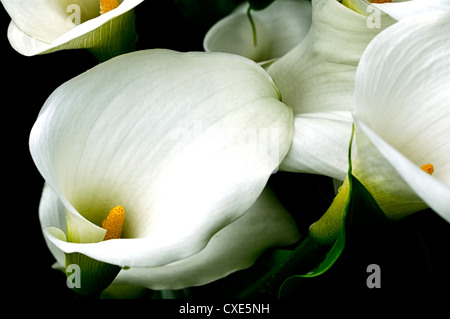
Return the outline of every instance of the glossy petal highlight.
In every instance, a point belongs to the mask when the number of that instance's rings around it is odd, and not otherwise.
[[[404,19],[378,36],[370,45],[362,58],[356,81],[356,116],[360,134],[357,129],[356,141],[355,174],[369,190],[381,206],[395,205],[384,210],[388,216],[395,214],[401,217],[428,206],[432,208],[444,218],[450,221],[450,214],[448,201],[450,197],[450,165],[448,159],[450,155],[449,141],[450,137],[450,109],[448,108],[450,75],[449,63],[450,49],[450,38],[448,32],[450,17],[449,12],[436,12]],[[419,168],[427,163],[432,163],[435,169],[432,177]],[[398,199],[384,200],[376,197],[389,192]],[[385,179],[398,180],[395,187]]]
[[[348,144],[351,133],[351,113],[354,109],[354,83],[357,65],[364,51],[371,40],[382,30],[396,21],[386,15],[380,15],[380,28],[370,28],[367,24],[367,17],[356,12],[333,0],[312,0],[313,10],[312,25],[305,39],[291,51],[268,67],[268,71],[281,93],[284,103],[292,107],[296,116],[296,134],[293,145],[281,168],[290,171],[299,171],[326,175],[343,180],[348,170]],[[331,150],[332,156],[325,155]]]
[[[41,111],[30,136],[30,147],[33,158],[39,170],[65,207],[68,243],[49,237],[64,252],[79,252],[98,260],[123,266],[157,266],[188,257],[202,249],[214,233],[243,215],[259,196],[272,172],[276,169],[288,150],[293,136],[293,117],[291,109],[279,101],[279,93],[267,73],[255,63],[239,56],[215,53],[180,53],[164,50],[148,50],[121,56],[104,63],[64,84],[51,95]],[[122,235],[123,239],[100,242],[96,239],[105,233],[99,226],[111,208],[119,204],[128,212]],[[90,244],[78,244],[73,242],[90,242]]]
[[[100,15],[98,2],[85,0],[69,1],[41,0],[20,0],[16,1],[1,0],[12,19],[8,29],[8,38],[13,48],[20,53],[26,56],[30,56],[49,53],[60,50],[85,48],[90,50],[99,60],[104,60],[128,51],[135,44],[136,38],[133,9],[144,0],[123,0],[119,7],[107,13]],[[80,16],[79,23],[74,24],[71,17],[72,13]]]

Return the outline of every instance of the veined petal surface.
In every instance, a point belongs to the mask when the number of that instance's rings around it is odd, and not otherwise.
[[[253,34],[250,22],[247,16],[247,11],[249,4],[245,3],[237,7],[233,13],[216,23],[207,33],[204,40],[204,50],[214,52],[225,52],[237,54],[245,56],[259,62],[279,58],[297,45],[306,36],[311,24],[311,2],[302,0],[277,0],[263,10],[251,11],[251,14],[255,23],[257,43],[254,46]]]
[[[348,170],[348,145],[351,132],[351,113],[354,109],[354,84],[357,65],[365,49],[371,40],[382,30],[396,21],[386,15],[380,14],[380,27],[370,27],[367,23],[368,17],[350,9],[335,0],[312,0],[312,25],[305,39],[288,53],[268,67],[268,71],[281,93],[284,103],[292,107],[296,116],[296,137],[289,153],[281,168],[291,171],[300,171],[326,175],[343,180]],[[325,155],[331,148],[332,156]],[[348,113],[345,117],[335,115]],[[319,119],[315,114],[321,114]],[[327,117],[326,112],[331,112]]]
[[[394,215],[401,217],[428,206],[432,208],[444,218],[450,221],[450,163],[448,159],[450,155],[450,110],[448,102],[450,97],[448,88],[450,81],[450,36],[448,32],[450,25],[450,12],[433,12],[432,13],[406,18],[382,33],[370,44],[362,59],[357,73],[355,97],[356,101],[355,115],[359,129],[356,136],[356,151],[354,169],[355,176],[359,178],[377,200],[388,216]],[[419,168],[428,162],[434,166],[434,172],[431,177]],[[390,192],[396,199],[384,200],[379,197]]]
[[[431,1],[423,0],[411,0],[409,1],[400,1],[389,3],[377,4],[373,4],[373,6],[388,14],[397,20],[401,20],[405,18],[430,12],[435,11],[450,11],[450,0],[435,0]]]
[[[295,133],[293,143],[290,150],[280,166],[280,170],[294,172],[317,174],[329,176],[338,180],[343,181],[348,173],[348,157],[343,156],[348,149],[349,142],[351,137],[353,122],[351,111],[331,111],[325,112],[298,114],[295,117]]]
[[[79,252],[98,260],[123,266],[156,266],[187,257],[202,249],[213,234],[245,213],[261,193],[271,173],[275,170],[288,151],[293,137],[293,111],[279,100],[279,92],[266,72],[254,62],[239,56],[217,53],[181,53],[165,50],[148,50],[120,56],[98,66],[64,84],[50,96],[40,113],[30,135],[30,150],[38,169],[65,207],[68,243],[51,237],[52,242],[65,252]],[[119,204],[125,208],[126,216],[122,239],[97,242],[104,232],[99,226],[111,208]]]
[[[53,52],[58,50],[84,48],[94,48],[107,45],[114,48],[118,48],[126,43],[135,41],[133,8],[144,0],[121,0],[119,7],[104,14],[99,14],[99,1],[78,0],[74,1],[70,0],[17,0],[1,0],[12,19],[8,29],[8,38],[13,48],[23,55],[28,56]],[[71,6],[76,6],[80,11],[80,25],[74,25],[71,21]],[[123,28],[127,28],[125,35],[121,33]],[[133,33],[129,30],[133,27]]]

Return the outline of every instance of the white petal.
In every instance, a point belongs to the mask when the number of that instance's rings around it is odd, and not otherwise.
[[[161,267],[145,268],[132,268],[128,270],[121,271],[115,282],[143,286],[152,289],[181,289],[186,287],[202,285],[224,277],[235,271],[250,267],[266,248],[291,244],[299,239],[299,234],[291,217],[280,204],[270,190],[266,188],[256,202],[245,215],[221,230],[213,236],[207,246],[200,252],[190,257]]]
[[[2,3],[14,22],[18,29],[32,37],[44,42],[50,43],[71,29],[66,23],[67,19],[69,15],[66,10],[70,3],[74,3],[85,9],[83,12],[88,14],[88,18],[92,18],[98,15],[98,7],[94,1],[78,1],[44,0],[3,0]],[[95,12],[94,16],[91,15]]]
[[[279,58],[288,52],[304,39],[311,26],[312,10],[311,2],[303,0],[296,1],[284,0],[274,1],[267,9],[251,12],[254,16],[262,21],[268,30],[271,42],[270,47],[270,58]]]
[[[64,232],[59,228],[53,226],[49,226],[45,228],[44,227],[43,232],[45,241],[49,249],[56,261],[52,268],[56,269],[60,269],[64,270],[65,266],[65,254],[58,246],[54,244],[52,239],[57,240],[64,242],[67,240]]]
[[[124,0],[119,7],[100,16],[98,3],[94,6],[92,1],[81,0],[75,1],[32,1],[22,0],[18,2],[8,0],[5,6],[12,18],[8,31],[8,39],[15,50],[24,55],[29,56],[66,49],[89,48],[100,46],[106,43],[113,48],[123,41],[134,41],[134,39],[121,39],[120,29],[130,24],[133,18],[131,10],[144,0]],[[67,22],[71,13],[66,10],[70,4],[80,5],[81,11],[82,23],[75,27]],[[115,36],[114,42],[109,38]],[[37,16],[35,12],[41,12]]]
[[[39,206],[39,217],[40,223],[42,228],[53,226],[57,227],[61,229],[65,232],[65,227],[66,223],[64,211],[64,207],[61,202],[54,200],[56,195],[50,187],[45,183],[43,190]]]
[[[374,197],[386,215],[393,219],[398,219],[420,210],[430,207],[450,223],[450,187],[434,177],[424,172],[414,163],[397,150],[382,139],[362,122],[355,118],[355,123],[361,131],[356,131],[357,135],[356,143],[357,149],[353,173],[364,185]]]
[[[343,181],[348,172],[348,149],[352,131],[353,120],[350,111],[336,111],[330,112],[298,114],[295,118],[295,133],[293,143],[290,150],[280,166],[280,170],[286,171],[319,174],[329,176],[337,179]]]
[[[254,16],[253,17],[257,34],[257,40],[255,46],[251,23],[245,12],[238,12],[226,17],[214,25],[208,32],[205,37],[203,46],[206,52],[223,52],[241,55],[256,61],[262,61],[270,59],[270,37],[267,29],[263,22],[258,17]]]
[[[450,109],[448,108],[450,75],[450,45],[450,37],[448,33],[450,13],[437,12],[404,19],[378,36],[369,46],[362,59],[357,73],[356,86],[356,117],[368,127],[364,131],[409,186],[431,207],[448,219],[448,198],[440,198],[450,186],[450,164],[448,160],[450,153]],[[419,175],[411,167],[419,167],[429,162],[435,166],[435,172],[432,177],[423,177],[423,173]],[[376,138],[371,136],[378,136],[380,141],[376,142]],[[436,185],[431,187],[432,179]],[[393,152],[398,151],[401,155],[397,155]],[[411,164],[406,164],[406,158]],[[422,188],[425,184],[428,188]],[[374,132],[370,135],[369,130]]]
[[[353,110],[354,78],[359,59],[368,44],[383,28],[367,28],[367,18],[351,10],[334,0],[314,0],[313,5],[313,22],[306,38],[295,48],[268,68],[269,73],[280,90],[284,102],[293,107],[295,114],[339,110]],[[382,27],[389,25],[395,21],[382,15]]]
[[[305,36],[311,24],[311,2],[302,0],[300,1],[282,1],[278,0],[263,10],[250,12],[256,24],[257,46],[253,46],[253,35],[249,20],[246,13],[248,7],[247,3],[241,5],[230,15],[216,23],[207,33],[204,40],[204,47],[206,51],[227,52],[242,55],[257,61],[267,60],[280,57],[297,45]]]
[[[386,13],[397,20],[400,20],[409,17],[430,12],[442,10],[443,11],[450,11],[450,1],[446,0],[435,0],[431,1],[427,0],[412,0],[410,1],[406,1],[389,3],[377,4],[372,4],[377,8]]]
[[[127,213],[123,235],[134,239],[111,240],[93,244],[77,244],[52,241],[66,252],[78,251],[96,259],[124,266],[140,265],[146,266],[163,264],[186,257],[202,249],[214,233],[240,216],[253,204],[270,176],[287,152],[293,137],[293,119],[292,110],[279,101],[278,91],[266,72],[252,61],[238,56],[215,53],[180,53],[164,50],[149,50],[121,56],[99,66],[64,84],[51,95],[42,110],[33,128],[30,139],[30,147],[33,158],[41,173],[65,206],[68,219],[77,221],[76,227],[68,223],[68,241],[76,230],[78,235],[89,234],[84,242],[92,241],[103,230],[97,226],[113,206],[122,205]]]
[[[39,218],[41,226],[43,230],[49,227],[53,227],[60,230],[60,231],[64,236],[55,234],[56,237],[60,239],[65,241],[66,239],[65,233],[66,229],[66,222],[65,218],[64,207],[61,202],[51,188],[45,183],[39,206]],[[65,263],[65,257],[64,253],[48,240],[46,235],[44,238],[49,249],[59,264],[64,265]]]
[[[334,0],[313,0],[313,17],[311,29],[305,39],[296,47],[269,67],[268,71],[281,93],[284,103],[292,107],[298,119],[296,126],[296,137],[287,160],[290,171],[296,169],[295,162],[299,164],[297,170],[302,171],[308,170],[312,173],[319,173],[341,179],[347,169],[341,165],[347,161],[348,146],[350,129],[346,119],[342,124],[333,120],[329,129],[325,129],[321,126],[314,130],[317,120],[314,115],[310,117],[303,114],[333,112],[329,115],[332,119],[337,112],[343,113],[353,111],[354,107],[354,82],[356,70],[360,58],[367,45],[381,30],[396,21],[387,16],[381,14],[380,28],[368,28],[367,23],[367,17],[355,12]],[[293,160],[293,157],[299,157],[305,152],[321,159],[317,164],[305,163],[301,158]],[[332,144],[332,156],[323,156],[328,150]],[[303,129],[300,125],[307,126]],[[305,154],[304,159],[309,155]],[[306,123],[311,120],[310,124]]]
[[[391,160],[384,156],[388,154],[384,150],[388,148],[378,140],[382,140],[376,134],[355,117],[355,136],[352,153],[352,175],[358,179],[372,195],[386,216],[392,219],[400,219],[414,212],[427,208],[427,206],[413,191],[398,173],[397,168],[393,166],[400,162],[391,163]],[[392,146],[389,150],[393,152]],[[408,160],[404,158],[404,162]]]

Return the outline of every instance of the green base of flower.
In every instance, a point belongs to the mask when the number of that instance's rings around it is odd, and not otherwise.
[[[100,40],[94,46],[88,47],[88,51],[95,56],[96,59],[100,62],[106,61],[116,56],[135,51],[138,38],[135,28],[135,17],[134,10],[130,10],[122,15],[115,18],[108,22],[100,29],[96,30],[95,38]],[[107,36],[101,36],[105,29]]]
[[[66,254],[66,262],[65,269],[67,277],[67,286],[77,293],[83,295],[98,295],[111,284],[121,270],[119,266],[106,263],[93,259],[85,255],[78,253]]]
[[[320,243],[328,245],[332,245],[336,239],[342,228],[345,213],[347,212],[349,202],[351,194],[351,188],[348,176],[342,185],[339,189],[339,191],[326,213],[316,223],[312,224],[309,230],[309,233],[312,238]]]

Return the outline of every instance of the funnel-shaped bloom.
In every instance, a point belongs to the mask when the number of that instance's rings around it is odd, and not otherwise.
[[[188,261],[185,283],[191,285],[213,280],[252,263],[262,250],[270,246],[295,242],[299,236],[292,218],[278,209],[268,210],[260,206],[250,209],[262,192],[268,179],[287,152],[293,137],[293,111],[279,100],[279,93],[267,73],[254,62],[239,56],[217,53],[181,53],[164,50],[149,50],[122,55],[100,65],[62,85],[47,100],[31,132],[30,145],[32,157],[51,190],[44,190],[40,211],[44,232],[52,251],[77,252],[97,260],[123,267],[158,267],[163,267],[180,261],[193,255],[202,254],[194,263],[209,262],[209,254],[216,255],[215,249],[204,248],[213,245],[229,256],[230,264],[199,267],[197,272]],[[103,240],[106,231],[100,226],[110,210],[118,204],[125,209],[125,218],[121,239]],[[146,282],[155,282],[155,288],[174,287],[174,282],[145,277]],[[256,226],[250,232],[251,238],[242,233],[249,224]],[[176,265],[173,276],[183,276],[183,271]],[[245,241],[236,246],[234,237]],[[160,273],[148,271],[148,277]],[[246,218],[248,210],[254,216]],[[147,272],[141,269],[140,276]],[[245,251],[235,252],[244,247]]]
[[[226,276],[235,271],[249,267],[267,247],[278,246],[292,243],[299,236],[294,223],[289,215],[277,200],[270,189],[266,187],[261,195],[249,210],[239,219],[218,231],[210,240],[205,248],[192,256],[165,265],[153,267],[134,267],[120,272],[114,283],[135,286],[140,286],[156,290],[163,289],[178,289],[205,284]],[[61,228],[65,228],[64,208],[57,196],[47,185],[44,190],[40,208],[41,220],[43,227],[51,225]],[[53,245],[48,244],[57,262],[54,267],[64,269],[65,257],[63,253]]]
[[[352,117],[351,113],[354,109],[354,84],[356,69],[360,59],[369,42],[382,30],[396,21],[381,12],[372,17],[369,3],[359,0],[360,5],[366,5],[365,15],[356,12],[335,0],[313,0],[312,25],[305,39],[287,54],[269,66],[268,71],[281,93],[284,102],[295,110],[295,137],[290,151],[280,167],[281,170],[321,174],[344,180],[348,170],[348,144],[352,129]]]
[[[250,12],[253,22],[254,20],[255,34],[253,32],[251,23],[247,14],[249,4],[245,3],[237,7],[233,13],[216,23],[207,33],[204,40],[204,50],[214,52],[224,52],[236,54],[244,56],[259,62],[275,59],[282,56],[302,41],[309,29],[311,24],[311,2],[303,0],[277,0],[264,9]]]
[[[446,10],[404,19],[382,33],[370,44],[361,61],[356,78],[355,103],[356,140],[353,158],[353,174],[365,185],[387,216],[394,218],[400,218],[429,206],[449,222],[450,220],[450,89],[450,13]]]
[[[118,0],[119,6],[107,12],[101,14],[100,3],[103,1],[89,0],[0,0],[12,19],[8,29],[8,38],[13,48],[20,53],[26,56],[49,53],[60,50],[84,48],[89,50],[100,60],[106,60],[114,56],[133,50],[137,36],[135,30],[133,9],[144,0]]]

